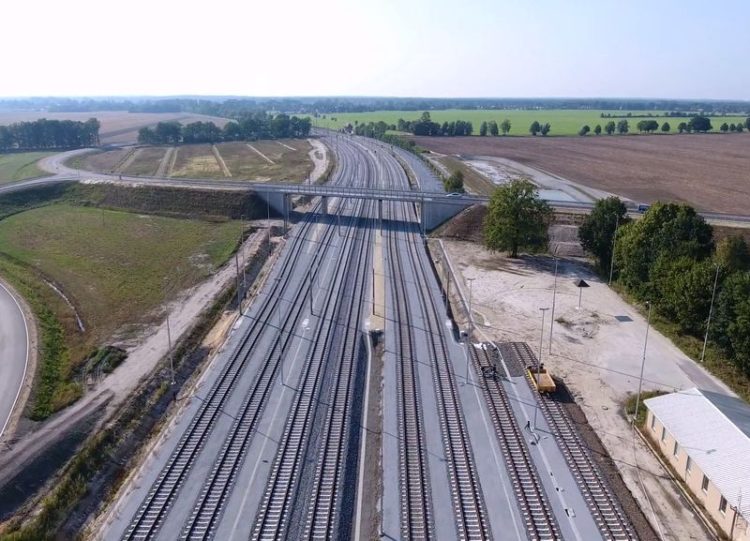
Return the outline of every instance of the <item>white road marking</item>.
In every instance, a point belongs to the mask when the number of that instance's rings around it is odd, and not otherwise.
[[[22,378],[12,405],[0,432],[0,438],[1,438],[11,419],[21,393],[26,377],[28,366],[30,347],[28,327],[25,315],[18,300],[16,298],[1,282],[0,285],[14,301],[21,315],[21,317],[24,323],[24,329],[26,340],[26,353]]]

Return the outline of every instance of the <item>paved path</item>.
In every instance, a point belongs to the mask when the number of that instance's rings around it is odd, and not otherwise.
[[[29,335],[24,313],[18,301],[4,285],[0,282],[0,438],[3,436],[21,392],[27,369],[29,350]]]

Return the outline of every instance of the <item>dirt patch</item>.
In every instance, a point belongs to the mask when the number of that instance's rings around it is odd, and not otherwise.
[[[312,147],[309,153],[310,158],[314,164],[312,172],[310,174],[310,183],[317,183],[320,178],[325,174],[329,164],[329,157],[327,148],[322,142],[317,139],[310,138],[308,141]]]
[[[699,210],[743,214],[750,208],[750,186],[747,182],[747,172],[750,168],[749,134],[688,134],[667,136],[637,136],[561,137],[499,137],[493,138],[471,137],[448,138],[434,137],[416,137],[417,145],[444,154],[458,154],[464,156],[492,156],[510,159],[569,179],[587,186],[618,194],[636,201],[651,202],[658,200],[686,202],[696,206]]]

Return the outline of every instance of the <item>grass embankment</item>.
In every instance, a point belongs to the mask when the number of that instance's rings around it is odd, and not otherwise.
[[[54,154],[54,152],[27,152],[21,153],[0,154],[0,184],[48,175],[49,174],[42,170],[37,166],[37,162],[41,159]]]
[[[496,187],[493,183],[484,177],[461,160],[450,156],[434,157],[452,173],[456,171],[461,171],[464,176],[464,187],[467,192],[482,195],[491,195]]]
[[[530,136],[529,127],[534,120],[542,123],[549,122],[551,126],[550,136],[577,136],[579,130],[585,123],[593,130],[598,123],[603,127],[610,121],[618,122],[621,118],[600,118],[602,113],[622,116],[627,115],[628,111],[580,110],[557,109],[541,110],[471,110],[450,109],[429,111],[432,121],[440,123],[461,120],[472,122],[474,135],[478,136],[481,122],[494,120],[499,124],[506,118],[511,121],[510,136]],[[349,124],[384,121],[388,124],[397,124],[399,118],[409,121],[418,119],[423,111],[401,111],[393,110],[356,113],[339,113],[327,114],[325,118],[319,118],[314,121],[320,127],[339,129]],[[651,117],[634,117],[628,118],[631,133],[637,133],[636,124],[642,120],[656,120],[660,126],[665,122],[670,123],[671,133],[677,133],[677,125],[682,122],[687,122],[689,118],[655,116]],[[744,122],[746,115],[734,116],[710,117],[715,133],[724,121],[728,124]],[[632,115],[650,114],[645,111],[631,111]],[[596,137],[592,132],[588,137]],[[659,115],[666,111],[658,111]]]
[[[174,298],[179,291],[194,285],[210,274],[232,254],[238,240],[241,225],[236,222],[213,223],[75,206],[65,203],[58,203],[18,213],[0,221],[0,270],[30,303],[40,323],[42,349],[31,412],[32,418],[41,419],[75,400],[82,391],[75,377],[81,362],[115,335],[126,337],[159,319],[158,308],[164,299]],[[84,323],[85,331],[79,329],[73,311],[44,280],[54,283],[72,302]]]
[[[185,383],[193,377],[197,367],[208,358],[209,350],[199,345],[235,297],[235,288],[229,288],[198,321],[188,337],[177,345],[174,352],[176,374],[174,387],[167,383],[167,367],[151,375],[120,411],[117,417],[101,431],[88,439],[79,453],[67,465],[48,495],[41,499],[37,510],[27,517],[17,516],[7,526],[6,535],[0,534],[1,541],[35,541],[41,539],[69,538],[81,534],[80,527],[90,515],[98,511],[103,502],[108,502],[117,492],[138,459],[139,450],[149,438],[155,435],[166,418],[165,412]],[[254,280],[270,252],[258,254],[250,265],[250,279]]]
[[[706,350],[703,366],[712,374],[721,380],[734,392],[745,401],[750,402],[750,377],[739,369],[728,359],[724,356],[721,350],[709,340]],[[699,363],[703,345],[703,340],[683,333],[679,328],[679,326],[653,311],[651,319],[652,326],[676,345],[685,355]],[[616,292],[630,304],[638,309],[642,316],[647,317],[647,310],[641,305],[619,284],[616,282],[612,284]]]

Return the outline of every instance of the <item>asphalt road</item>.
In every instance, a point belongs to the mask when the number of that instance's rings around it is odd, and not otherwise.
[[[6,287],[0,282],[0,426],[0,438],[2,438],[8,425],[22,388],[27,369],[29,350],[29,339],[27,323],[19,303]]]

